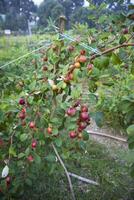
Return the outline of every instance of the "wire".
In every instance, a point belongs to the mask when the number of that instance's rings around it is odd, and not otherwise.
[[[11,64],[16,62],[17,61],[22,59],[28,56],[41,49],[52,44],[52,43],[50,40],[46,42],[49,43],[44,45],[43,46],[36,49],[22,56],[18,57],[18,58],[11,61],[1,66],[0,65],[0,69],[1,69]],[[98,54],[101,54],[98,50],[87,45],[83,43],[80,43],[78,44],[88,50]],[[75,42],[77,41],[70,36],[66,34],[63,34],[59,33],[60,37],[61,36],[66,39],[72,41],[70,42]],[[59,28],[53,25],[54,29],[55,27],[55,32],[56,32],[58,33]],[[43,40],[38,43],[39,44],[47,41],[45,40]]]
[[[43,46],[36,49],[22,56],[18,57],[18,58],[11,61],[7,63],[0,67],[0,69],[1,69],[13,63],[26,57],[41,49],[47,46],[51,45],[51,43],[50,43],[46,45],[43,45]]]

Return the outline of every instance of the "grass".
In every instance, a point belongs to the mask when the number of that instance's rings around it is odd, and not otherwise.
[[[87,153],[83,153],[80,160],[79,153],[72,152],[72,157],[65,163],[69,171],[90,179],[97,181],[101,185],[95,186],[83,183],[73,178],[72,179],[76,197],[77,200],[133,200],[134,194],[134,182],[129,175],[129,168],[130,164],[125,157],[132,153],[127,150],[116,149],[114,156],[110,154],[110,151],[104,146],[93,141],[89,141],[87,149]],[[24,200],[45,200],[43,199],[52,200],[71,200],[71,196],[68,188],[68,184],[63,170],[57,162],[57,167],[59,172],[48,176],[46,171],[40,171],[38,175],[33,182],[31,186],[26,186],[25,192],[20,199]]]
[[[30,51],[43,45],[43,43],[38,43],[45,40],[47,41],[51,39],[56,37],[54,35],[46,34],[44,35],[32,35],[31,37],[29,36],[16,36],[4,37],[6,36],[0,37],[0,66],[14,59],[18,58],[18,57],[23,55]]]

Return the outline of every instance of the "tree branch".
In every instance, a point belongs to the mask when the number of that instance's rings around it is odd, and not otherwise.
[[[123,44],[116,46],[112,48],[110,48],[104,51],[99,54],[94,54],[96,55],[91,56],[90,61],[94,60],[96,58],[111,52],[115,51],[117,49],[130,46],[134,46],[134,43],[123,43]]]
[[[98,135],[96,136],[106,137],[114,140],[118,140],[116,141],[127,143],[127,140],[124,138],[119,137],[107,134],[93,131],[91,130],[92,131],[88,130],[87,132],[92,135]]]
[[[70,176],[71,176],[81,181],[91,184],[95,185],[99,185],[100,184],[92,180],[79,176],[73,173],[68,172]]]
[[[64,170],[68,180],[70,190],[72,195],[72,199],[75,200],[76,200],[75,197],[73,188],[72,183],[70,178],[69,173],[66,168],[61,158],[60,157],[60,156],[56,148],[52,142],[52,146],[55,153],[58,159]]]

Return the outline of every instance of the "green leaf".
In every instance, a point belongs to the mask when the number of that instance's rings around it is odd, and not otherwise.
[[[34,159],[35,157],[35,161],[37,164],[41,164],[41,157],[37,154],[35,153]]]
[[[85,141],[89,140],[89,133],[87,131],[83,131],[83,140]]]
[[[84,141],[80,141],[79,143],[79,147],[84,150],[86,149],[86,145]]]
[[[27,140],[28,136],[27,134],[23,134],[20,136],[20,140],[23,142]]]
[[[116,64],[121,64],[122,62],[117,54],[113,53],[112,54],[111,60],[113,64],[118,65]]]
[[[51,162],[55,162],[56,160],[56,159],[55,155],[51,154],[49,154],[46,158],[47,161]]]
[[[33,81],[29,86],[29,88],[30,90],[34,90],[36,85],[36,81]]]
[[[122,35],[119,41],[119,44],[124,44],[122,43],[126,42],[127,39],[126,38],[124,35]]]
[[[103,126],[104,118],[104,114],[101,112],[96,112],[95,115],[95,121],[97,125],[97,126],[102,127]]]
[[[57,147],[61,147],[62,146],[62,142],[61,138],[57,138],[55,141],[55,143]]]
[[[133,134],[134,136],[134,125],[130,125],[127,129],[127,131],[128,135],[132,135]]]
[[[25,157],[25,154],[23,153],[19,153],[18,156],[19,159]]]
[[[9,149],[9,154],[15,157],[16,157],[16,153],[15,149],[11,146]]]
[[[58,135],[58,129],[53,129],[52,133],[54,134],[52,135]]]
[[[26,177],[25,182],[28,186],[32,186],[32,182],[28,177],[27,179]]]
[[[130,149],[133,149],[134,147],[134,135],[129,135],[128,138],[128,144]]]

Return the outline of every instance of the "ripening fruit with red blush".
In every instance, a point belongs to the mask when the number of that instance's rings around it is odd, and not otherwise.
[[[87,67],[87,68],[90,72],[93,68],[95,66],[92,64],[88,64]]]
[[[2,188],[0,188],[0,193],[3,193]]]
[[[4,144],[3,140],[1,138],[0,140],[0,146],[1,148]]]
[[[129,32],[128,28],[126,28],[123,30],[123,34],[128,34]]]
[[[74,108],[68,108],[67,113],[68,116],[74,116],[76,113],[76,109]]]
[[[86,112],[82,112],[80,115],[81,120],[84,121],[88,120],[89,118],[89,114]]]
[[[23,113],[26,113],[26,108],[24,108],[20,111]]]
[[[81,108],[81,112],[88,112],[88,107],[86,105],[82,105]]]
[[[33,121],[29,123],[29,127],[32,129],[36,127],[35,122],[33,122]]]
[[[26,116],[25,113],[21,112],[19,113],[19,117],[21,120],[25,119]]]
[[[72,45],[68,47],[68,49],[70,52],[74,51],[74,45],[73,47]]]
[[[43,66],[43,71],[47,71],[48,70],[47,66]]]
[[[32,155],[29,155],[28,158],[27,158],[29,162],[33,162],[34,159]]]
[[[70,138],[73,139],[77,137],[77,133],[75,131],[71,131],[69,134]]]
[[[22,121],[21,124],[22,126],[26,126],[26,121]]]
[[[79,57],[79,62],[81,63],[85,63],[87,60],[86,56],[82,55]]]
[[[25,99],[21,98],[19,101],[20,106],[21,105],[25,105]]]
[[[80,122],[79,125],[79,129],[83,130],[84,129],[87,127],[87,123],[85,122]]]
[[[37,141],[35,139],[33,142],[32,140],[32,145],[31,145],[33,149],[36,148],[37,144]]]
[[[48,134],[52,134],[52,129],[53,128],[49,127],[47,129]]]
[[[84,49],[80,51],[81,56],[82,55],[85,55],[86,53],[86,51]]]
[[[47,56],[46,58],[45,56],[43,59],[44,62],[47,62],[48,60]]]
[[[6,185],[8,188],[11,182],[11,179],[9,175],[7,178],[6,176]]]

